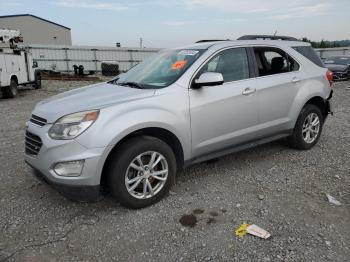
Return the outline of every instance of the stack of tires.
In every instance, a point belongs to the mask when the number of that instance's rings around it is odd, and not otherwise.
[[[107,61],[109,62],[102,62],[101,65],[102,75],[105,76],[115,76],[119,74],[119,64],[115,62],[111,61]]]

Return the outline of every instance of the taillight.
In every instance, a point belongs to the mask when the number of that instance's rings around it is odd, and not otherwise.
[[[330,87],[332,87],[333,81],[333,72],[329,70],[328,70],[326,74],[326,77],[329,83]]]

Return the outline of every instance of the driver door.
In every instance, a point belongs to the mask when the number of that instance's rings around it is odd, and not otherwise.
[[[256,133],[258,122],[258,102],[256,90],[257,84],[250,71],[247,50],[244,48],[231,48],[219,52],[204,65],[197,74],[195,80],[203,73],[208,72],[215,72],[223,74],[224,84],[215,86],[208,86],[189,90],[192,137],[192,151],[193,157],[197,157],[254,140]]]

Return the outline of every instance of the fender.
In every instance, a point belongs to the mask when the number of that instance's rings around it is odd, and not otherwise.
[[[191,132],[189,118],[184,115],[179,115],[161,108],[147,108],[131,110],[130,109],[125,112],[120,112],[114,115],[109,112],[101,112],[104,111],[113,111],[114,107],[101,110],[100,117],[105,118],[101,121],[102,125],[97,121],[93,126],[86,131],[87,135],[83,135],[76,138],[79,143],[88,148],[101,147],[106,147],[109,151],[120,141],[125,137],[130,134],[141,129],[148,128],[161,128],[170,132],[176,136],[180,142],[183,149],[185,159],[190,157],[191,151]],[[91,140],[87,139],[87,137],[93,137],[97,139]]]
[[[328,86],[328,83],[325,82],[318,79],[310,79],[308,80],[304,80],[308,82],[304,83],[304,85],[308,88],[300,88],[298,93],[295,99],[295,102],[289,112],[289,115],[292,120],[293,118],[291,129],[293,129],[295,125],[299,115],[302,109],[309,100],[315,97],[319,97],[322,98],[326,103],[327,99],[327,95],[324,94],[330,94],[331,90]],[[328,93],[327,91],[328,88]]]

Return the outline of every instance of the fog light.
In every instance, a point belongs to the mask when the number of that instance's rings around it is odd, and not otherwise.
[[[57,163],[54,167],[54,169],[53,169],[57,175],[61,176],[65,176],[72,177],[80,176],[84,165],[84,160],[79,160],[77,161],[73,161]]]

